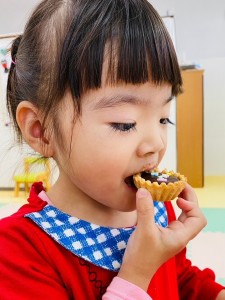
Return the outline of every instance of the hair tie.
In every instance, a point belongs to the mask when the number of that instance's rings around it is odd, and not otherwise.
[[[15,39],[14,39],[12,44],[11,51],[11,58],[12,64],[16,66],[16,57],[18,50],[22,37],[22,35],[20,35]]]

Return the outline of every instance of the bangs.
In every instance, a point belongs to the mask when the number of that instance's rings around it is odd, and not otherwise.
[[[96,10],[84,9],[74,17],[64,43],[61,57],[61,61],[58,84],[63,88],[63,86],[69,86],[73,96],[78,100],[82,94],[91,89],[96,89],[102,87],[102,79],[103,65],[107,84],[114,85],[123,82],[127,84],[139,84],[151,82],[157,85],[168,83],[172,88],[172,93],[174,97],[181,92],[182,79],[181,78],[180,70],[172,41],[159,15],[147,1],[138,0],[134,1],[130,0],[109,0],[105,1],[96,1]],[[80,22],[85,19],[86,21]]]

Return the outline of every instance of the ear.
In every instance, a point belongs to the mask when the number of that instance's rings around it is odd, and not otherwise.
[[[46,130],[42,126],[42,121],[41,114],[38,108],[28,101],[23,101],[17,106],[16,118],[24,139],[31,148],[32,148],[37,152],[46,157],[52,157],[54,153],[53,148],[53,144],[51,141],[51,137]]]

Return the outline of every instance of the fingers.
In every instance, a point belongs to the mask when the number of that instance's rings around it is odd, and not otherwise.
[[[176,202],[177,202],[177,206],[184,212],[187,212],[191,210],[196,207],[199,207],[197,206],[199,205],[194,202],[192,202],[182,198],[178,198]]]
[[[185,188],[179,196],[179,197],[177,200],[177,205],[182,211],[182,212],[178,219],[179,220],[183,222],[186,218],[188,216],[196,216],[198,215],[200,211],[198,203],[198,199],[194,190],[189,184],[188,185],[187,183]]]
[[[193,202],[191,202],[181,198],[178,198],[177,201],[177,205],[182,211],[178,218],[179,221],[183,223],[189,217],[193,216],[193,217],[198,215],[200,210],[197,204]]]
[[[177,203],[178,207],[182,210],[182,212],[178,218],[178,222],[179,220],[183,225],[186,232],[187,236],[188,237],[192,239],[195,236],[206,226],[207,222],[207,221],[200,208],[199,209],[198,200],[196,194],[193,188],[188,184],[187,183],[185,188],[179,196],[178,200],[177,198]]]
[[[192,209],[187,212],[182,212],[180,216],[179,216],[177,220],[182,224],[183,224],[182,228],[183,234],[184,232],[187,239],[187,240],[191,240],[192,239],[207,225],[207,221],[205,217],[199,207],[195,206],[196,207]]]
[[[150,194],[146,189],[142,188],[141,188],[137,190],[136,198],[137,218],[138,227],[144,228],[148,228],[152,223],[154,226],[154,209],[153,202],[152,198]]]
[[[179,197],[187,200],[191,202],[199,203],[198,202],[197,196],[193,188],[187,183],[186,184],[184,190],[180,193]]]

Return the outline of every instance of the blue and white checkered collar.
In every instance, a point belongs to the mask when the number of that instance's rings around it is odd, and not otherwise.
[[[97,225],[88,222],[69,215],[63,212],[51,205],[47,205],[40,211],[27,214],[24,216],[31,219],[34,222],[58,243],[74,254],[100,267],[113,271],[118,272],[121,266],[124,253],[130,236],[136,227],[128,228],[116,228],[104,227]],[[166,209],[164,203],[160,202],[154,202],[155,214],[155,222],[164,227],[168,226],[168,221]]]

